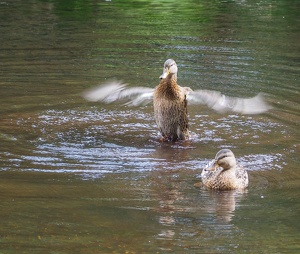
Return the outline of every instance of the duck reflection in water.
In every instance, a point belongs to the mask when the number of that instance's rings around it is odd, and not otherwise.
[[[139,87],[130,87],[118,81],[112,81],[83,93],[84,98],[90,101],[101,101],[107,103],[111,103],[117,101],[125,102],[124,104],[132,106],[144,105],[153,101],[155,119],[163,140],[169,140],[173,141],[180,140],[185,140],[190,137],[189,130],[187,104],[203,104],[219,112],[223,113],[229,111],[244,114],[257,114],[265,112],[271,108],[264,100],[262,95],[260,94],[252,98],[244,99],[235,97],[223,96],[220,92],[208,90],[197,90],[193,91],[190,87],[182,87],[177,84],[177,72],[178,70],[176,62],[172,59],[168,59],[164,64],[163,73],[160,77],[162,82],[155,88]]]
[[[210,197],[206,197],[207,204],[205,204],[204,209],[203,207],[205,213],[214,214],[217,221],[229,223],[232,220],[234,216],[234,212],[239,205],[243,197],[243,194],[247,193],[247,189],[242,189],[244,190],[240,190],[218,191],[210,191],[210,192],[208,196]],[[205,192],[202,194],[205,195]],[[209,199],[210,201],[207,200]]]

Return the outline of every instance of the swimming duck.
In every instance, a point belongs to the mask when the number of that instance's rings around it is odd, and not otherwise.
[[[204,104],[217,111],[222,113],[229,111],[245,114],[257,114],[265,112],[270,108],[266,103],[261,94],[249,99],[245,99],[234,97],[229,97],[221,94],[220,92],[208,90],[193,90],[188,87],[182,87],[177,84],[177,74],[178,70],[176,62],[173,59],[169,59],[164,62],[163,73],[160,77],[161,81],[160,84],[154,88],[140,87],[127,87],[127,85],[119,81],[112,81],[83,93],[84,98],[90,101],[102,101],[106,103],[117,101],[127,100],[126,105],[134,106],[143,105],[153,101],[155,120],[164,140],[185,140],[189,138],[189,129],[187,108],[187,104]]]
[[[248,175],[246,171],[241,164],[237,163],[235,157],[233,153],[230,149],[222,149],[216,154],[215,159],[210,162],[203,170],[201,175],[202,177],[202,182],[208,189],[223,190],[245,189],[248,185]]]

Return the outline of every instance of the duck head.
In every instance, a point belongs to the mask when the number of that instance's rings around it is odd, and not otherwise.
[[[166,78],[169,74],[174,75],[174,74],[176,75],[178,70],[176,62],[172,59],[167,59],[169,60],[166,60],[164,64],[163,73],[160,77],[160,79]]]
[[[225,170],[227,170],[235,167],[236,165],[236,161],[235,157],[233,153],[230,149],[221,149],[216,155],[214,160],[210,163],[208,165],[204,170],[207,171],[211,171],[218,167],[221,167]]]

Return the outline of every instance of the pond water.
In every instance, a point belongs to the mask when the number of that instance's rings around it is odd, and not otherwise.
[[[1,1],[0,8],[0,113],[0,243],[1,253],[237,253],[300,253],[300,179],[299,175],[300,149],[300,86],[300,1],[273,1],[139,1],[130,2],[121,0],[103,1],[34,0],[22,1]],[[191,140],[187,142],[162,143],[154,120],[152,104],[136,108],[110,104],[91,103],[84,100],[81,95],[84,90],[113,78],[119,79],[133,86],[155,87],[159,82],[164,60],[174,58],[179,68],[178,83],[192,88],[217,90],[228,96],[250,97],[262,92],[273,109],[261,115],[219,114],[203,106],[189,106]],[[212,192],[200,187],[202,169],[222,147],[232,149],[237,159],[248,171],[250,183],[246,191]]]

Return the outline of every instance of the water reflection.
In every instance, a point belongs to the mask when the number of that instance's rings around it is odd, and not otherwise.
[[[213,239],[219,238],[215,236],[209,236],[208,232],[212,226],[216,228],[218,237],[234,233],[232,221],[235,215],[236,209],[238,209],[243,198],[246,192],[242,193],[234,191],[215,192],[200,190],[200,193],[197,197],[197,201],[187,195],[183,198],[169,199],[167,204],[165,199],[159,203],[164,206],[163,209],[154,209],[163,215],[158,216],[158,221],[162,226],[158,231],[156,239],[163,242],[172,240],[175,241],[185,235],[185,240],[191,237],[200,245],[206,237]],[[177,207],[173,205],[170,208],[170,204],[178,203]],[[169,248],[169,251],[174,250],[174,246]]]
[[[190,113],[191,119],[191,129],[196,131],[192,132],[191,139],[186,142],[165,143],[160,142],[153,115],[147,111],[152,110],[147,108],[146,112],[132,109],[116,110],[107,110],[94,108],[88,111],[74,110],[59,111],[49,110],[40,114],[27,114],[13,121],[20,129],[25,127],[31,141],[31,146],[35,148],[28,154],[23,154],[12,160],[17,159],[19,164],[29,162],[33,165],[30,169],[34,171],[73,172],[88,174],[92,177],[110,172],[145,171],[154,170],[171,171],[175,172],[183,169],[196,170],[203,167],[209,158],[213,156],[217,148],[232,148],[239,157],[242,164],[251,171],[258,171],[275,169],[280,170],[286,165],[285,158],[288,151],[292,150],[285,142],[294,138],[291,134],[287,132],[285,126],[261,117],[234,116],[230,115],[226,117],[217,114],[205,115],[195,115],[192,109]],[[284,134],[281,142],[277,137],[277,143],[273,144],[272,139]],[[20,141],[13,136],[15,143]],[[247,153],[243,148],[247,145]],[[5,140],[7,135],[2,136]],[[11,157],[15,157],[12,152]]]
[[[152,253],[163,252],[194,253],[299,253],[299,146],[299,33],[299,1],[274,1],[270,3],[250,1],[196,1],[166,2],[140,1],[133,4],[123,1],[45,1],[26,0],[0,2],[1,36],[0,120],[1,238],[1,252],[8,253]],[[259,92],[265,93],[274,107],[272,112],[258,116],[221,115],[204,108],[188,107],[192,138],[190,142],[165,144],[160,142],[151,107],[131,108],[111,106],[103,108],[100,104],[86,103],[79,94],[84,90],[97,85],[106,79],[115,78],[136,86],[156,87],[161,70],[160,65],[168,58],[174,58],[179,66],[179,84],[197,89],[208,89],[220,91],[229,96],[250,97]],[[196,187],[202,169],[220,148],[230,148],[249,173],[250,183],[246,193],[225,192],[219,193]]]
[[[242,191],[224,191],[218,192],[210,191],[209,194],[209,198],[207,194],[205,195],[206,199],[210,199],[209,204],[204,204],[203,206],[206,212],[209,213],[213,213],[215,216],[217,221],[226,222],[230,222],[234,216],[235,209],[236,210],[239,206],[239,204],[243,198],[245,193],[247,193],[247,189]]]
[[[241,201],[246,198],[247,190],[221,191],[213,191],[205,189],[200,183],[194,186],[186,179],[186,175],[182,169],[170,167],[169,169],[163,168],[151,172],[151,196],[153,200],[157,201],[157,206],[153,206],[149,209],[155,211],[159,214],[157,217],[158,222],[162,227],[158,228],[157,240],[174,240],[179,237],[179,234],[184,235],[192,235],[198,239],[207,234],[200,229],[196,229],[199,225],[214,224],[222,223],[223,226],[227,225],[231,226],[231,223],[235,216],[235,212],[240,206]],[[188,227],[188,220],[197,222],[195,225]],[[224,229],[219,229],[221,234],[227,232],[229,228],[225,227]]]
[[[191,141],[179,141],[175,143],[171,143],[165,142],[164,143],[158,142],[157,143],[155,150],[151,155],[151,157],[154,157],[164,161],[177,161],[175,160],[185,161],[189,160],[189,151],[190,149],[194,149],[195,147]]]

